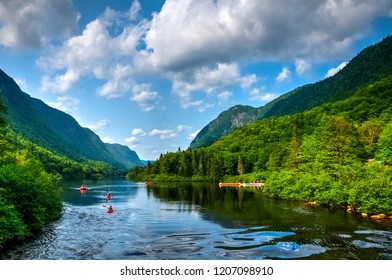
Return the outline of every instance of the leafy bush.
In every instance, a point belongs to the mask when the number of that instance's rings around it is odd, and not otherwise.
[[[3,245],[14,240],[18,240],[19,241],[24,239],[28,235],[28,231],[27,226],[23,221],[21,216],[19,212],[15,209],[14,205],[11,204],[3,198],[4,189],[0,189],[0,250],[2,249]]]

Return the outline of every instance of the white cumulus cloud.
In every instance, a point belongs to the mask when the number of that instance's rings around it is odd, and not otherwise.
[[[128,138],[126,138],[126,142],[131,143],[137,143],[138,141],[138,139],[136,137],[132,136]]]
[[[131,133],[132,133],[133,136],[142,136],[142,137],[147,135],[147,133],[143,131],[144,130],[140,128],[137,128],[133,129]]]
[[[322,0],[313,1],[303,0],[182,0],[166,0],[161,9],[153,14],[151,19],[142,19],[140,13],[144,1],[134,0],[126,12],[119,12],[108,8],[101,16],[87,24],[81,32],[56,45],[47,48],[48,52],[41,56],[37,63],[47,73],[42,77],[41,90],[66,93],[83,78],[94,78],[104,83],[96,91],[97,95],[110,99],[127,95],[146,112],[153,110],[161,98],[157,91],[145,86],[143,90],[135,89],[141,82],[137,80],[142,75],[159,75],[171,82],[172,91],[184,109],[194,108],[202,112],[228,100],[229,94],[235,87],[244,91],[254,87],[258,79],[255,74],[243,74],[241,67],[249,62],[271,61],[288,63],[295,62],[295,72],[301,76],[311,69],[309,61],[320,62],[341,57],[349,51],[354,41],[362,38],[372,21],[379,17],[390,17],[392,13],[392,0],[378,0],[376,6],[372,1],[358,0],[354,1]],[[0,45],[37,46],[61,34],[72,34],[79,16],[73,7],[71,0],[17,0],[0,2],[0,36]],[[19,15],[25,13],[34,30],[23,31],[21,26],[28,26],[25,21],[10,15]],[[290,78],[291,72],[286,66],[275,80],[281,82]],[[22,13],[24,5],[36,8]],[[59,9],[65,14],[59,15]]]
[[[369,22],[377,16],[391,16],[392,4],[391,0],[379,0],[376,5],[371,1],[360,0],[352,1],[320,0],[316,1],[300,0],[289,1],[285,0],[187,0],[181,1],[167,0],[159,13],[154,14],[151,24],[146,36],[147,49],[151,52],[150,59],[151,63],[159,68],[176,72],[191,68],[210,65],[216,63],[231,63],[239,59],[276,60],[293,60],[297,57],[304,59],[316,59],[321,60],[339,56],[349,49],[353,41],[359,38],[364,32]]]
[[[131,100],[137,102],[144,112],[148,112],[154,109],[161,97],[160,96],[156,91],[152,91],[151,89],[151,85],[147,84],[141,84],[139,85],[135,85],[132,89],[133,94],[131,98]]]
[[[241,75],[240,70],[237,64],[217,64],[216,67],[204,67],[191,71],[180,73],[174,76],[173,83],[173,91],[180,99],[182,107],[186,109],[192,107],[201,107],[204,102],[201,100],[192,100],[192,93],[197,92],[202,92],[210,95],[215,93],[220,101],[222,102],[224,97],[228,97],[226,92],[222,96],[222,90],[237,86],[238,87],[248,87],[256,81],[255,75],[243,76]]]
[[[129,16],[131,20],[136,20],[138,16],[141,9],[141,5],[139,1],[137,0],[135,0],[131,6],[129,13]]]
[[[280,95],[273,93],[264,93],[259,90],[261,89],[255,88],[250,93],[251,96],[250,100],[254,101],[261,102],[265,103],[273,100],[277,98]]]
[[[138,53],[136,49],[138,44],[145,33],[147,26],[145,21],[135,24],[128,21],[124,14],[119,13],[107,8],[103,15],[88,24],[80,35],[74,36],[64,41],[61,46],[53,48],[50,53],[40,57],[36,64],[50,73],[52,73],[44,76],[41,82],[41,89],[44,91],[50,91],[62,93],[69,91],[71,87],[83,77],[93,77],[106,83],[97,89],[97,94],[109,99],[122,96],[130,91],[134,82],[134,77],[135,71],[134,60]],[[122,32],[118,34],[112,34],[111,31],[116,24],[121,24]]]
[[[300,59],[297,59],[295,62],[296,72],[298,75],[302,75],[310,70],[311,67],[309,63],[304,60]]]
[[[198,134],[198,133],[202,130],[201,129],[194,131],[194,132],[188,135],[188,140],[193,140]]]
[[[324,76],[327,78],[333,76],[342,69],[349,63],[347,62],[343,62],[335,68],[333,68],[329,69],[326,75]]]
[[[156,136],[160,138],[161,139],[170,139],[175,138],[177,137],[177,133],[170,129],[165,129],[161,130],[157,129],[153,129],[149,134],[151,136]]]
[[[102,120],[95,121],[91,123],[86,125],[86,127],[94,131],[99,131],[109,126],[110,125],[110,121],[106,119],[100,119]]]
[[[62,111],[66,113],[73,114],[79,111],[80,100],[78,98],[72,97],[68,95],[63,95],[65,96],[57,96],[56,101],[54,102],[48,102],[48,105],[52,107]]]
[[[276,81],[281,82],[282,82],[290,78],[291,76],[291,72],[288,67],[283,67],[282,70],[276,78]]]

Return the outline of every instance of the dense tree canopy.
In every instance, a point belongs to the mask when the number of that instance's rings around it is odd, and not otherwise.
[[[242,181],[265,180],[265,192],[272,196],[284,198],[316,202],[329,205],[352,205],[362,211],[376,212],[380,211],[392,213],[392,173],[388,167],[392,162],[392,111],[392,75],[360,89],[350,98],[332,103],[327,103],[305,112],[288,116],[272,117],[258,121],[236,130],[208,147],[192,149],[163,155],[154,163],[149,163],[148,167],[140,167],[130,170],[128,177],[135,180],[181,180]],[[369,198],[369,193],[375,193],[374,197]]]
[[[329,102],[334,102],[351,97],[358,89],[374,83],[391,75],[392,71],[392,36],[389,36],[380,42],[363,50],[348,63],[344,68],[334,75],[330,77],[312,84],[308,84],[297,88],[277,98],[263,106],[258,108],[236,105],[223,112],[214,120],[201,130],[191,144],[191,148],[201,147],[210,145],[221,137],[230,133],[239,127],[250,123],[254,121],[274,116],[290,115],[306,111]],[[363,101],[359,107],[360,113],[367,114],[368,101]],[[361,116],[366,118],[366,114]]]
[[[0,99],[0,249],[7,244],[16,241],[21,241],[37,232],[50,222],[60,217],[62,209],[60,178],[85,178],[98,179],[107,176],[117,175],[117,170],[107,163],[91,161],[81,163],[70,160],[63,156],[59,156],[22,138],[7,127],[5,115],[8,111]]]
[[[22,240],[40,229],[49,222],[55,220],[60,216],[62,209],[62,203],[60,197],[60,189],[58,185],[56,176],[45,172],[43,165],[26,150],[15,144],[7,138],[7,129],[3,126],[7,125],[1,115],[6,111],[0,99],[0,117],[2,121],[0,129],[0,231],[0,249],[6,244],[11,241],[18,240]]]
[[[7,109],[5,105],[4,106],[4,102],[1,97],[0,95],[0,127],[2,127],[6,125],[5,116]]]

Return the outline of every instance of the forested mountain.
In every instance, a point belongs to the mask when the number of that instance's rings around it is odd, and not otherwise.
[[[143,167],[134,167],[128,174],[129,179],[155,181],[167,180],[194,181],[204,180],[233,182],[238,181],[249,182],[255,180],[265,180],[264,191],[269,195],[282,198],[309,201],[321,204],[340,206],[349,206],[360,211],[375,213],[392,213],[392,138],[392,75],[358,89],[352,96],[343,100],[324,104],[304,112],[286,116],[272,117],[259,120],[236,130],[207,147],[203,147],[162,155],[160,159]]]
[[[106,162],[119,169],[127,169],[134,166],[143,165],[137,154],[126,146],[114,144],[103,143],[97,135],[89,129],[81,127],[73,117],[59,110],[53,108],[21,91],[19,87],[12,78],[0,70],[0,93],[8,110],[7,115],[7,121],[11,129],[23,138],[32,142],[58,155],[63,156],[78,162],[84,162],[91,160]]]
[[[214,120],[202,129],[190,145],[191,148],[201,147],[210,145],[221,137],[228,134],[235,129],[251,122],[272,116],[278,116],[294,114],[310,109],[327,102],[332,102],[344,99],[352,95],[358,88],[371,83],[389,75],[392,73],[392,37],[389,36],[379,43],[367,48],[362,51],[355,57],[340,71],[337,74],[322,81],[300,87],[281,96],[262,107],[256,108],[248,106],[235,106],[222,113]],[[232,122],[237,119],[241,119],[241,122]]]
[[[163,154],[158,160],[143,167],[135,167],[129,171],[128,177],[135,180],[162,181],[200,181],[200,180],[233,182],[237,181],[248,182],[262,179],[265,183],[263,191],[268,195],[281,198],[306,201],[331,206],[342,206],[368,213],[383,213],[392,214],[392,73],[391,65],[392,47],[391,36],[381,43],[364,51],[356,58],[339,74],[322,82],[300,88],[267,105],[262,119],[236,129],[207,147],[190,148],[181,152]],[[303,98],[313,104],[302,104],[303,111],[280,116],[268,116],[274,106],[276,112],[286,104],[284,100],[298,100],[297,92],[316,94],[316,100]],[[235,119],[229,114],[220,114],[228,120]],[[343,78],[355,80],[352,87]],[[321,105],[315,106],[318,100],[325,100]],[[244,107],[250,113],[254,113],[253,108]],[[324,92],[326,97],[317,96]],[[240,112],[242,107],[236,107]],[[305,110],[308,106],[313,108]]]
[[[252,122],[256,120],[258,109],[253,107],[249,106],[236,105],[225,111],[220,114],[216,119],[211,122],[200,131],[197,136],[192,142],[190,146],[192,148],[196,147],[207,146],[212,143],[216,141],[220,137],[228,134],[235,129],[243,126]]]

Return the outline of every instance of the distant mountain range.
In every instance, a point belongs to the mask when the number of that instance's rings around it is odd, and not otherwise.
[[[70,115],[49,106],[39,99],[33,98],[21,90],[14,80],[0,69],[0,93],[3,97],[5,105],[8,109],[7,119],[8,123],[12,130],[22,137],[57,154],[79,162],[83,162],[87,160],[92,160],[106,162],[119,169],[126,170],[132,167],[143,165],[136,152],[123,145],[105,143],[90,129],[81,127],[75,119]]]
[[[263,106],[258,108],[237,105],[223,112],[200,131],[190,145],[191,148],[209,146],[223,136],[227,135],[234,130],[255,121],[273,116],[289,115],[305,111],[325,103],[342,100],[350,96],[360,87],[381,79],[392,73],[392,37],[390,35],[379,43],[369,47],[363,50],[346,65],[343,69],[333,76],[319,82],[303,86],[295,89],[285,94]]]

